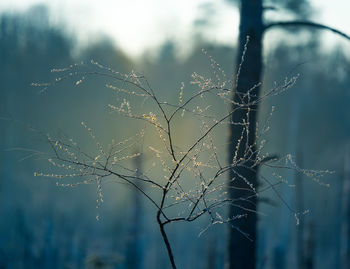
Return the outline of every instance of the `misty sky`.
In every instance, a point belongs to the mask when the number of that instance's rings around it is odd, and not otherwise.
[[[0,11],[26,10],[30,5],[43,3],[49,6],[51,22],[66,28],[69,32],[73,34],[83,43],[93,41],[96,34],[100,36],[107,35],[112,37],[116,44],[128,53],[134,56],[138,56],[146,50],[150,50],[158,46],[165,41],[172,39],[177,40],[180,45],[180,49],[186,50],[191,43],[194,35],[199,33],[210,41],[225,44],[233,44],[237,40],[238,18],[237,9],[223,0],[210,1],[200,0],[142,0],[131,0],[125,1],[105,0],[0,0]],[[345,32],[349,32],[350,26],[350,21],[347,14],[350,9],[350,0],[312,0],[311,2],[318,15],[312,20],[327,24]],[[199,24],[209,18],[210,24]],[[330,34],[326,34],[327,42],[336,38],[328,38]]]

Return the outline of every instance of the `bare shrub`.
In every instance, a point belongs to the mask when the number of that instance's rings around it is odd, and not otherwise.
[[[146,77],[133,71],[127,74],[122,74],[94,61],[87,64],[78,64],[62,69],[55,69],[51,71],[61,74],[53,83],[34,83],[43,91],[66,79],[74,79],[76,85],[83,83],[86,78],[96,76],[102,77],[109,81],[105,87],[114,90],[122,101],[118,104],[109,104],[110,111],[134,121],[140,121],[144,123],[145,128],[121,141],[111,141],[109,145],[102,145],[94,132],[84,121],[80,123],[95,144],[95,152],[84,151],[77,142],[70,138],[55,138],[49,135],[44,135],[52,150],[51,156],[48,160],[56,173],[34,172],[35,176],[56,178],[58,186],[72,186],[95,183],[97,187],[97,207],[103,203],[102,183],[106,178],[113,178],[119,182],[125,183],[136,189],[154,206],[156,219],[171,262],[172,268],[176,268],[173,252],[164,227],[172,222],[192,222],[206,215],[210,221],[203,231],[214,225],[226,223],[232,225],[235,219],[244,218],[249,214],[257,214],[242,206],[242,201],[250,204],[250,199],[269,189],[273,190],[283,203],[283,197],[279,195],[276,186],[280,184],[289,184],[276,172],[271,179],[262,177],[266,184],[264,188],[258,188],[250,183],[249,179],[237,173],[235,177],[229,180],[244,182],[250,194],[241,197],[229,198],[227,191],[229,171],[237,167],[244,167],[253,162],[253,167],[265,166],[272,168],[295,169],[318,182],[320,177],[326,172],[304,170],[297,167],[290,155],[279,158],[263,152],[265,142],[263,138],[269,129],[269,120],[273,112],[273,107],[264,124],[257,126],[255,146],[247,144],[251,109],[268,97],[284,92],[296,83],[297,76],[286,78],[281,85],[276,85],[259,98],[251,98],[254,87],[241,97],[241,102],[235,104],[236,109],[230,110],[234,101],[232,99],[239,78],[240,68],[237,75],[228,78],[220,66],[212,57],[208,55],[212,76],[208,77],[197,73],[193,73],[189,88],[184,83],[180,83],[177,102],[162,101],[160,94],[153,89]],[[236,144],[236,151],[230,163],[226,162],[227,132],[229,125],[241,125],[243,130]],[[140,174],[129,161],[143,154],[148,161],[148,167]],[[235,205],[246,210],[246,214],[238,215],[230,219],[224,217],[227,204]],[[238,122],[231,122],[231,116],[239,110],[244,111],[245,117]],[[237,158],[238,149],[244,144],[244,158]],[[192,130],[185,130],[183,126],[189,122]],[[287,205],[297,219],[300,212],[296,212]],[[191,137],[186,137],[188,132],[192,133]],[[249,235],[240,230],[244,234],[249,240]],[[142,145],[142,150],[134,151]]]

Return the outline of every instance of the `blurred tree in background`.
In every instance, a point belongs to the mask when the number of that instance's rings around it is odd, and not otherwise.
[[[281,2],[282,1],[265,1],[261,0],[257,1],[243,0],[238,3],[240,10],[239,45],[238,55],[244,57],[244,63],[238,56],[236,69],[239,74],[233,99],[235,103],[232,107],[233,111],[238,104],[246,102],[247,93],[251,91],[253,98],[257,99],[261,96],[260,92],[263,68],[263,37],[269,29],[276,27],[306,27],[326,29],[334,32],[350,40],[350,37],[332,28],[306,20],[310,15],[310,8],[307,1],[294,0]],[[256,258],[255,254],[256,248],[257,214],[249,214],[248,217],[235,221],[231,224],[238,229],[247,232],[254,240],[248,241],[243,234],[238,232],[234,229],[229,228],[229,235],[227,268],[255,268],[256,264]],[[237,197],[248,196],[251,190],[244,190],[247,183],[243,180],[235,180],[237,175],[241,175],[258,188],[258,167],[254,166],[254,159],[253,157],[249,166],[232,169],[229,179],[229,190],[231,198]],[[255,105],[250,108],[253,112],[248,119],[250,128],[249,135],[241,145],[242,149],[239,151],[238,158],[244,158],[244,148],[245,142],[253,146],[256,142],[256,125],[258,113],[258,105]],[[237,144],[244,129],[244,125],[231,125],[230,143],[229,152],[229,162],[232,162]],[[229,216],[232,217],[243,213],[247,208],[253,212],[257,211],[257,197],[253,197],[247,201],[242,201],[242,209],[235,205],[229,206]],[[296,20],[271,21],[264,22],[264,12],[271,10],[275,12],[290,13]],[[239,122],[245,119],[245,110],[239,110],[232,114],[232,122]],[[284,246],[279,253],[282,265],[279,267],[284,267],[285,260]],[[288,244],[287,235],[281,235],[285,238],[282,245]],[[291,125],[297,125],[296,119],[291,121]],[[247,37],[249,38],[248,46],[245,46]],[[290,150],[295,150],[294,141],[293,145]],[[290,204],[290,198],[286,200]],[[285,196],[291,196],[289,193]]]

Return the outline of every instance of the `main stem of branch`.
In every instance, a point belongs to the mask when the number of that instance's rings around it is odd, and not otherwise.
[[[165,224],[163,223],[162,222],[159,217],[157,219],[159,226],[162,237],[167,249],[169,259],[171,263],[172,269],[176,269],[176,267],[172,250],[166,233],[164,227]]]

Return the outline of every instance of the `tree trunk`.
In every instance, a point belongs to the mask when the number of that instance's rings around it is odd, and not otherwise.
[[[245,55],[245,59],[241,68],[236,90],[233,99],[237,103],[243,103],[248,101],[246,97],[241,100],[241,96],[247,93],[253,86],[261,81],[262,65],[262,35],[264,30],[262,15],[262,0],[241,0],[240,15],[241,13],[239,35],[239,56],[237,60],[237,70],[239,68],[247,36],[249,36],[249,42],[247,51]],[[255,213],[248,213],[247,217],[233,220],[229,228],[228,237],[228,257],[226,267],[229,269],[237,268],[254,269],[256,262],[256,231],[257,217]],[[253,165],[254,157],[247,164],[248,168],[238,167],[234,168],[230,171],[229,190],[230,199],[235,199],[246,196],[251,195],[251,191],[243,191],[239,188],[250,189],[246,182],[237,176],[237,173],[246,179],[257,189],[257,168],[248,169]],[[257,105],[251,108],[249,119],[249,133],[242,141],[238,150],[237,159],[244,158],[244,153],[246,145],[252,146],[254,151],[255,136],[257,113]],[[231,125],[229,156],[229,162],[232,163],[236,149],[237,142],[241,136],[243,125]],[[246,117],[247,109],[238,109],[232,116],[232,122],[242,122]],[[254,197],[246,201],[241,201],[240,205],[251,210],[256,211],[257,199]],[[247,213],[247,211],[233,205],[229,205],[229,217],[232,218],[238,215]],[[256,87],[250,94],[250,101],[254,101],[259,95],[260,87]],[[248,240],[243,233],[247,233],[252,240]],[[232,109],[237,108],[234,104]]]
[[[307,227],[306,236],[305,249],[305,253],[304,268],[307,269],[313,269],[314,267],[314,263],[315,257],[314,253],[315,243],[314,229],[314,225],[313,221],[310,221]]]
[[[207,255],[207,269],[215,269],[216,267],[216,242],[215,235],[211,234],[208,240]]]
[[[304,217],[300,216],[299,215],[300,221],[299,225],[296,228],[296,258],[297,260],[296,267],[302,269],[306,269],[306,264],[305,249],[306,245],[305,238],[305,230]],[[300,173],[296,173],[295,176],[295,200],[296,210],[297,212],[301,212],[303,211],[305,206],[304,203],[304,196],[303,175]],[[297,163],[299,167],[303,167],[303,163],[302,156],[300,152],[298,152],[297,155]]]
[[[247,97],[243,98],[254,85],[261,82],[263,65],[262,60],[262,41],[264,32],[275,27],[279,27],[298,26],[329,30],[349,40],[350,36],[334,28],[317,23],[306,21],[289,21],[275,22],[265,25],[263,22],[263,0],[240,0],[239,52],[237,62],[237,71],[240,71],[237,85],[235,85],[235,92],[233,98],[235,103],[231,109],[237,109],[237,103],[247,103]],[[250,159],[250,163],[245,163],[245,167],[234,167],[230,172],[230,177],[228,186],[230,199],[235,199],[235,204],[229,205],[229,218],[233,218],[238,215],[247,214],[247,217],[238,219],[232,221],[228,233],[228,253],[227,257],[226,268],[248,269],[255,268],[256,260],[256,237],[257,217],[255,213],[257,206],[257,200],[255,196],[247,201],[242,199],[237,202],[236,198],[243,198],[253,193],[242,189],[250,189],[245,181],[248,181],[256,189],[258,188],[257,171],[258,167],[252,167],[255,155]],[[249,125],[249,134],[242,139],[239,143],[244,126],[239,124],[232,124],[231,127],[229,153],[229,164],[234,160],[237,145],[239,145],[236,160],[243,158],[246,146],[250,147],[253,152],[255,152],[254,144],[256,139],[255,131],[258,107],[256,105],[250,107],[250,115],[247,119],[247,109],[238,109],[232,115],[232,123],[240,123],[245,119]],[[250,93],[250,103],[257,99],[260,93],[260,87],[255,87]],[[245,55],[243,64],[241,66],[241,57],[244,53],[247,35],[249,38],[249,44]],[[249,213],[241,207],[249,209]],[[249,236],[250,240],[247,239],[247,233]]]
[[[141,237],[142,230],[143,224],[143,210],[141,198],[141,193],[135,188],[131,191],[133,191],[131,200],[130,205],[131,203],[131,217],[129,235],[126,252],[126,267],[129,269],[139,269],[143,268],[143,243]],[[140,177],[142,173],[142,159],[143,158],[139,157],[134,159],[136,171],[135,177]],[[141,189],[143,185],[139,182],[136,183]]]
[[[350,217],[350,163],[350,147],[348,146],[346,153],[345,159],[345,163],[344,176],[341,196],[342,202],[341,224],[340,245],[340,261],[341,263],[340,268],[342,269],[349,268],[350,264],[350,229],[349,225]]]

